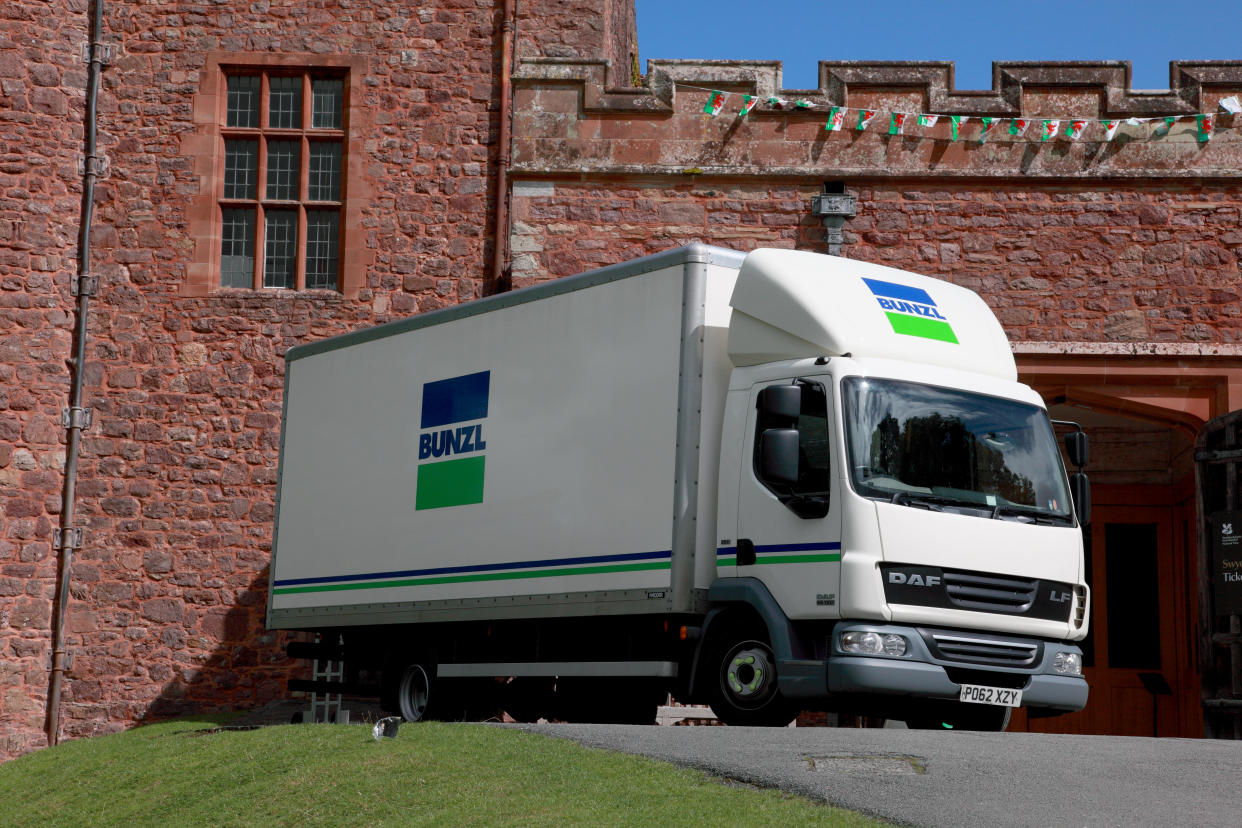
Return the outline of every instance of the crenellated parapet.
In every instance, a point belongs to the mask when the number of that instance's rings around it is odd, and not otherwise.
[[[1172,62],[1169,90],[1133,90],[1129,62],[994,63],[991,90],[957,90],[952,62],[820,62],[818,89],[784,89],[780,61],[649,61],[644,87],[628,87],[629,77],[604,60],[534,58],[521,61],[516,77],[515,173],[700,174],[784,176],[924,175],[1092,177],[1242,177],[1242,115],[1229,114],[1220,102],[1242,94],[1242,61]],[[723,108],[713,117],[703,109],[713,90],[727,94]],[[835,108],[848,113],[833,130],[827,128]],[[743,95],[755,98],[748,113],[741,117]],[[1070,131],[1071,120],[1084,126]]]

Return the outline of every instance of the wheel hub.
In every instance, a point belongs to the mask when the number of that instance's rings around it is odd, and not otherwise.
[[[753,700],[764,695],[775,672],[766,649],[755,647],[744,647],[736,652],[727,665],[725,676],[726,683],[732,694],[740,699]]]

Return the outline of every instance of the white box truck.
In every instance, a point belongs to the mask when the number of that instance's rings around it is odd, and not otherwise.
[[[957,285],[874,264],[789,250],[737,251],[695,245],[290,349],[287,355],[280,465],[267,616],[268,628],[318,632],[318,643],[291,646],[292,655],[343,660],[347,672],[340,682],[300,682],[301,689],[373,691],[407,718],[456,717],[487,698],[520,720],[553,715],[570,720],[651,721],[662,696],[709,704],[726,724],[786,725],[799,710],[845,711],[933,726],[998,730],[1018,705],[1037,717],[1082,709],[1087,697],[1079,647],[1089,617],[1081,527],[1087,479],[1067,474],[1041,397],[1016,380],[1015,363],[1001,326],[979,295]],[[1076,464],[1085,464],[1086,437],[1078,429],[1065,439]]]

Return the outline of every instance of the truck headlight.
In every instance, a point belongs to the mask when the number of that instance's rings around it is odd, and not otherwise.
[[[1053,668],[1056,673],[1066,675],[1081,675],[1082,669],[1082,657],[1079,653],[1065,652],[1057,652],[1054,657]]]
[[[847,653],[874,655],[902,656],[906,654],[907,648],[907,643],[904,637],[894,634],[882,634],[873,632],[855,631],[848,631],[841,634],[839,641],[841,650]]]

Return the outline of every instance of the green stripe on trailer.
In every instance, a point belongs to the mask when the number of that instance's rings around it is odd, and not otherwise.
[[[841,557],[840,553],[828,553],[824,554],[784,555],[759,556],[754,565],[771,564],[806,563],[840,562]],[[737,566],[736,556],[718,557],[717,566]]]
[[[485,456],[477,456],[435,463],[426,463],[418,467],[416,489],[415,510],[421,510],[480,503],[483,499]]]
[[[943,321],[897,313],[887,312],[886,314],[895,333],[958,344],[958,340],[951,326]]]
[[[468,575],[415,578],[359,583],[346,583],[276,588],[272,594],[291,594],[388,588],[488,581],[510,580],[605,573],[669,570],[671,566],[669,560],[649,563],[623,564],[593,567],[576,567],[542,570],[491,573]]]

